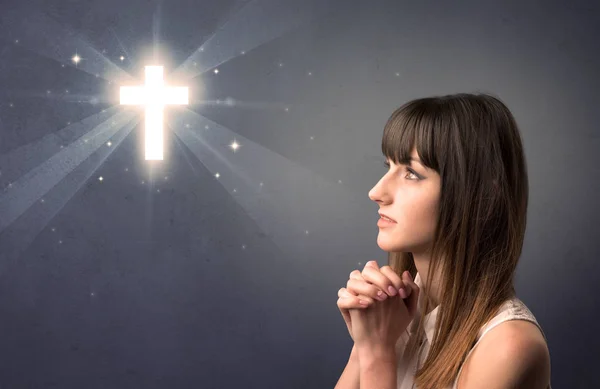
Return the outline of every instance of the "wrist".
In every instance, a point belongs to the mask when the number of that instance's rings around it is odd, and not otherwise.
[[[354,344],[349,358],[351,362],[352,361],[357,362],[358,360],[358,350],[356,346],[356,344]]]
[[[371,346],[355,345],[355,349],[352,350],[356,352],[356,356],[360,361],[360,365],[366,365],[374,363],[382,363],[389,362],[395,364],[397,359],[395,347],[391,346]]]

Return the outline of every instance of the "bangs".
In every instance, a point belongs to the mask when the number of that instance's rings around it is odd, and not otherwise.
[[[416,148],[422,163],[429,168],[438,171],[437,150],[435,149],[434,130],[442,124],[438,114],[440,105],[437,98],[423,98],[406,103],[395,111],[388,120],[384,128],[382,143],[382,152],[385,157],[397,164],[409,164],[412,150]]]

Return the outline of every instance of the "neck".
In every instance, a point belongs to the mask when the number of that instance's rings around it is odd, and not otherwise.
[[[421,293],[423,293],[430,298],[431,302],[430,306],[425,315],[429,313],[439,305],[440,300],[440,282],[439,277],[434,277],[430,285],[427,284],[427,280],[429,275],[430,257],[426,256],[428,255],[412,252],[414,261],[417,271],[420,275],[422,288]],[[439,274],[439,270],[437,273]]]

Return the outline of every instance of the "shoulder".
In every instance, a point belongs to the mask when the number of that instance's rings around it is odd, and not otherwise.
[[[543,389],[547,388],[550,378],[550,354],[545,340],[539,329],[534,323],[523,320],[510,320],[501,323],[487,332],[481,339],[470,356],[465,362],[462,373],[459,377],[458,389],[468,389],[484,387],[492,389],[515,388],[538,388]]]

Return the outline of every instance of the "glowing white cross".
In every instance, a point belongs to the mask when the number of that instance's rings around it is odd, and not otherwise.
[[[164,105],[188,105],[188,87],[165,87],[163,79],[163,66],[145,66],[145,86],[122,86],[120,89],[120,105],[145,105],[145,160],[163,160],[163,113]]]

